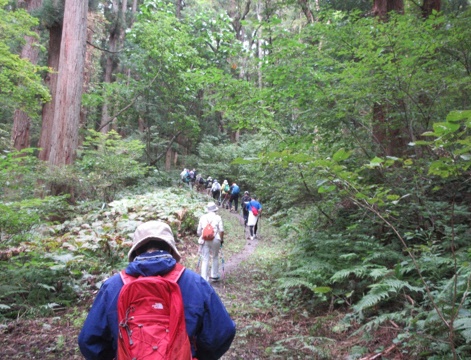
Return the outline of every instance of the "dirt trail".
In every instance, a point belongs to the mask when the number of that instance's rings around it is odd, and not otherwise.
[[[243,250],[236,254],[231,256],[229,259],[225,259],[225,272],[226,276],[234,271],[244,260],[248,259],[253,252],[254,252],[256,247],[258,243],[258,239],[252,240],[247,239],[248,231],[248,227],[243,231],[245,240],[246,238],[245,245]],[[244,221],[243,217],[237,214],[233,214],[239,221],[241,228],[243,227]],[[242,237],[242,230],[240,233]]]
[[[79,316],[78,312],[87,311],[82,303],[80,307],[68,309],[65,313],[58,314],[54,317],[42,318],[27,320],[19,319],[12,321],[6,326],[0,329],[0,359],[7,359],[14,360],[19,359],[70,360],[83,360],[77,349],[77,338],[79,329],[74,322]],[[234,294],[234,291],[241,292],[233,287],[239,285],[245,269],[239,265],[247,260],[257,247],[258,240],[247,240],[248,228],[243,239],[243,218],[239,214],[231,213],[224,209],[221,211],[227,211],[224,215],[232,225],[232,230],[228,241],[234,239],[245,242],[243,249],[235,254],[224,253],[225,259],[225,280],[218,283],[212,284],[225,303],[229,304],[233,301],[228,294]],[[244,356],[241,357],[238,351],[230,350],[222,359],[248,359]],[[243,286],[244,293],[250,290],[250,286]],[[248,294],[239,293],[237,297],[245,298]],[[238,279],[237,283],[232,279]]]

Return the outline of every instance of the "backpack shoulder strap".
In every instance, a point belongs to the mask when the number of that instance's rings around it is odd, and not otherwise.
[[[164,278],[172,282],[177,282],[183,273],[185,269],[185,267],[179,263],[176,263],[175,267],[169,272],[166,274],[162,276]],[[140,277],[135,277],[130,275],[125,272],[125,270],[121,270],[123,271],[120,271],[120,276],[122,280],[124,285],[125,285],[139,278]]]
[[[124,285],[125,285],[137,279],[138,279],[138,277],[134,277],[126,273],[124,269],[121,271],[120,272],[120,276],[122,280]]]
[[[169,272],[166,274],[161,277],[163,277],[168,280],[175,283],[177,282],[185,270],[185,267],[179,263],[176,263],[175,267]]]

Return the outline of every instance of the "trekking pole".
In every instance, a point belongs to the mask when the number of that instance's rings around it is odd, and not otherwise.
[[[257,222],[258,223],[257,226],[258,224],[257,229],[257,238],[260,239],[261,227],[261,214],[260,214],[258,219]]]
[[[202,258],[202,252],[200,251],[199,253],[199,257],[197,265],[196,270],[199,274],[200,271],[200,267]]]
[[[222,248],[223,244],[221,243],[220,249],[220,253],[222,268],[222,275],[221,279],[224,279],[225,275],[225,267],[224,269],[225,261],[223,255]]]

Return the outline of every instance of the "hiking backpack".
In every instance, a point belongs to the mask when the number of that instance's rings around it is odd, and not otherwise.
[[[118,298],[118,314],[119,332],[117,360],[138,360],[142,359],[151,360],[191,360],[192,356],[190,343],[186,329],[183,300],[177,281],[185,269],[181,264],[177,263],[173,270],[163,276],[133,277],[127,274],[122,270],[120,274],[124,284]]]
[[[209,221],[208,222],[204,228],[203,227],[202,236],[203,240],[208,241],[212,241],[215,237],[215,232],[214,228]]]
[[[238,185],[234,185],[232,189],[232,194],[234,195],[238,195],[240,193],[240,189]]]
[[[224,188],[224,190],[226,193],[230,191],[230,187],[229,184],[226,184]]]

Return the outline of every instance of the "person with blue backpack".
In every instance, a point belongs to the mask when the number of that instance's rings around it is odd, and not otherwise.
[[[169,225],[161,221],[148,221],[138,226],[134,233],[133,244],[128,254],[129,263],[125,270],[112,276],[103,283],[84,323],[78,339],[79,348],[86,360],[105,360],[138,358],[134,356],[128,356],[128,352],[146,354],[146,358],[157,358],[157,353],[166,352],[169,359],[192,358],[214,360],[221,358],[229,348],[235,336],[236,328],[234,323],[221,300],[211,285],[198,274],[180,264],[181,256],[177,249],[172,231]],[[169,326],[163,325],[176,311],[179,315],[178,333],[175,330],[176,324],[169,321]],[[174,289],[156,301],[146,299],[159,291],[168,291]],[[151,322],[151,312],[159,312],[160,327]],[[126,305],[124,298],[136,299],[133,306]],[[152,285],[151,290],[145,299],[142,293]],[[134,319],[134,313],[143,313],[147,316]],[[140,286],[141,291],[131,286]],[[178,341],[172,334],[178,334]],[[131,289],[136,289],[131,295]],[[154,285],[164,283],[168,285]]]
[[[234,201],[234,209],[237,214],[238,208],[238,201],[240,193],[240,189],[238,185],[234,182],[230,187],[230,200],[229,200],[231,212],[232,210],[232,205]]]

